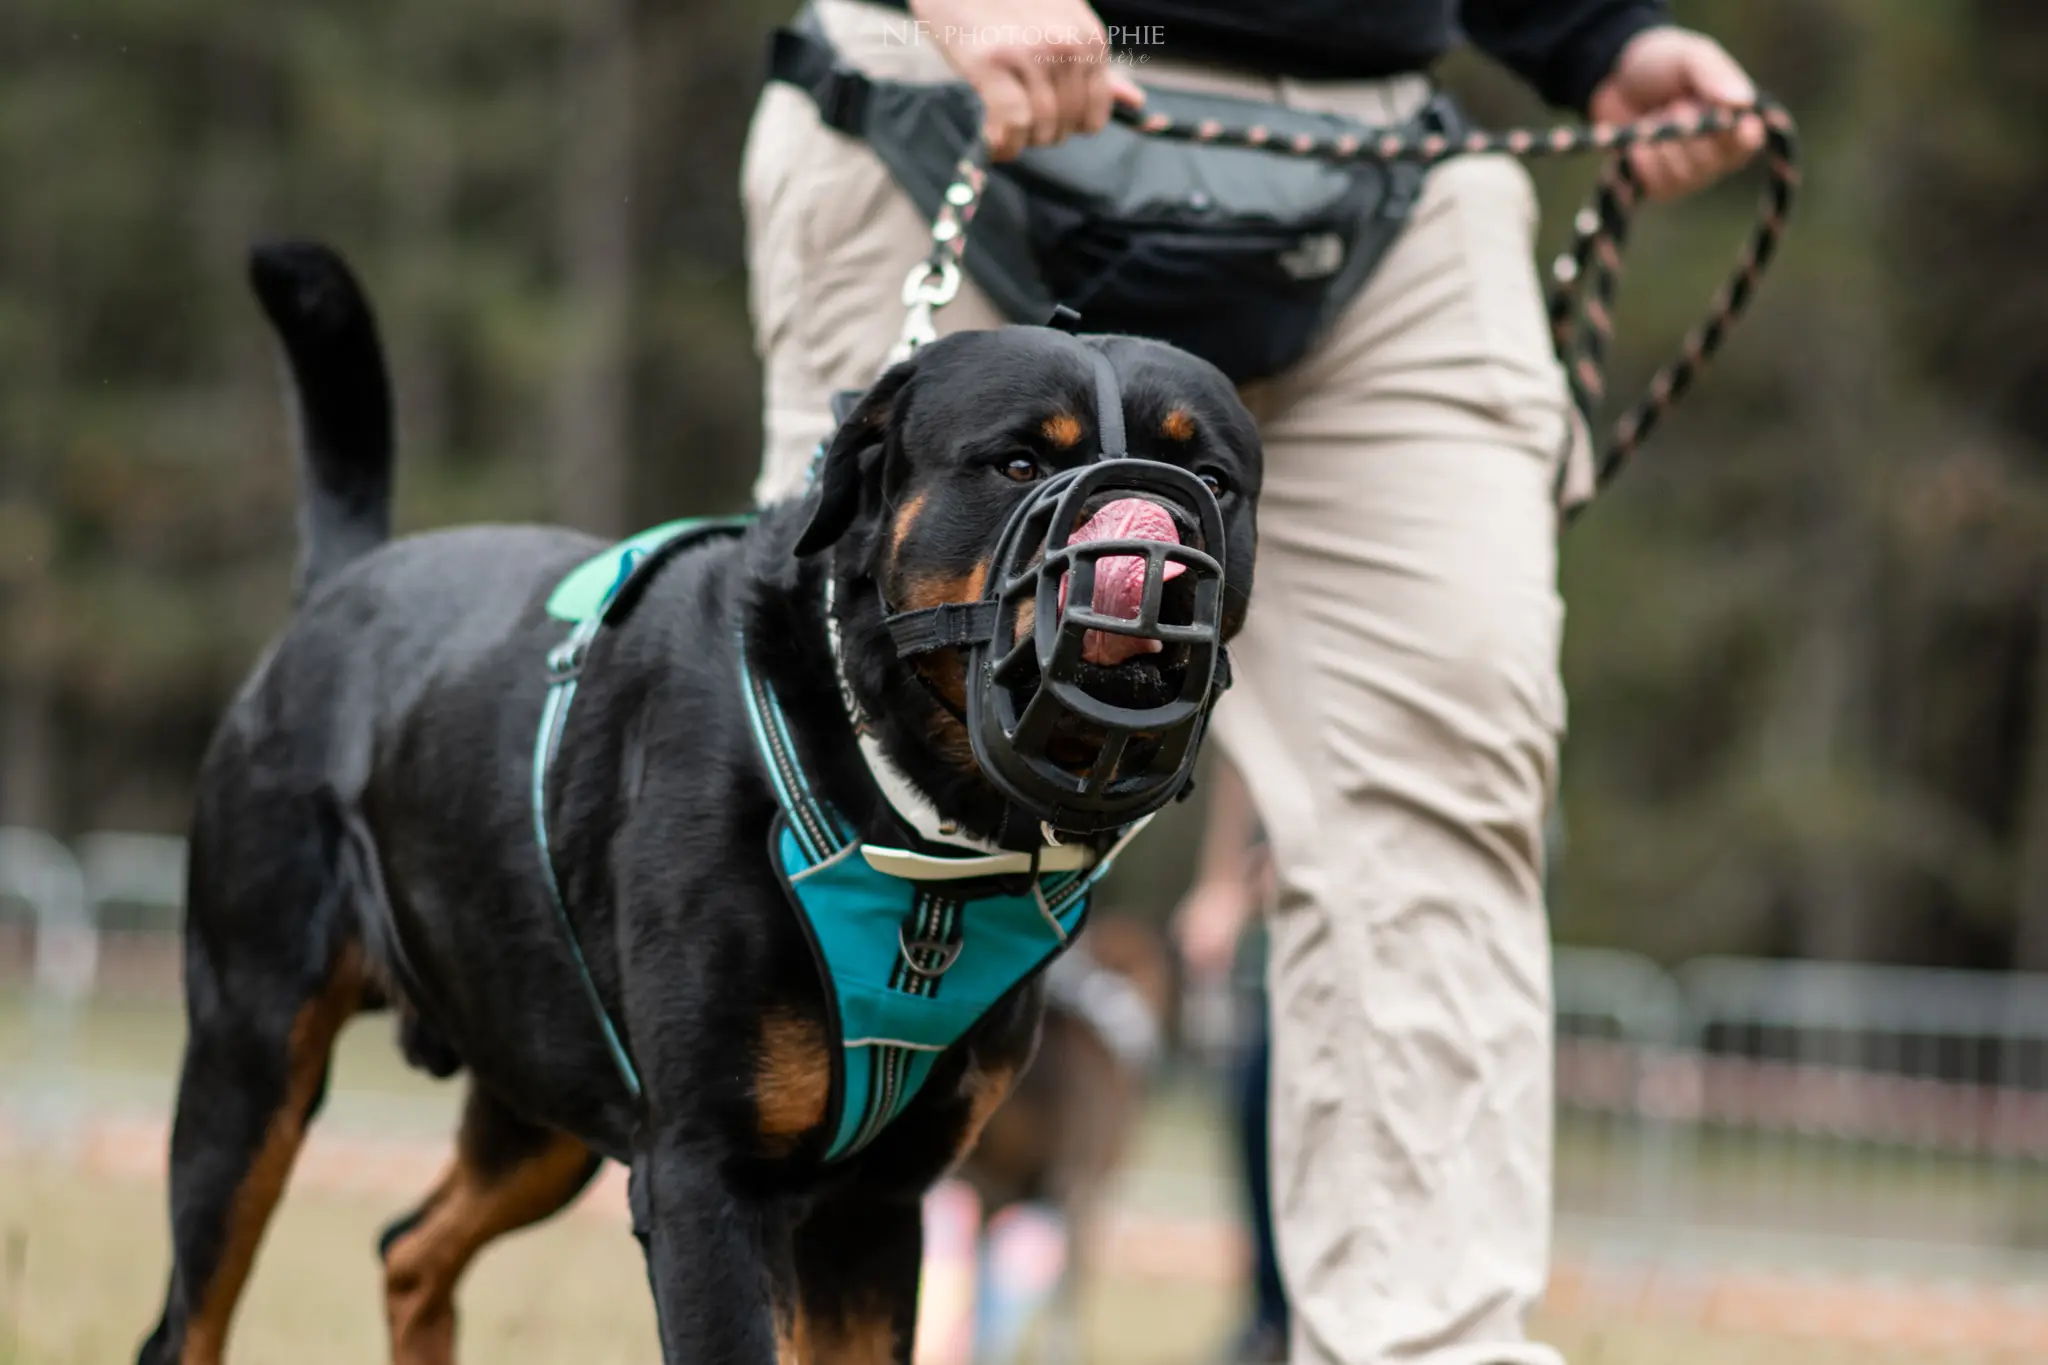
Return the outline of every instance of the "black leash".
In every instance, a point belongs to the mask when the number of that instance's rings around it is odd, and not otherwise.
[[[1596,488],[1604,488],[1622,469],[1686,392],[1751,302],[1757,282],[1770,264],[1800,186],[1796,124],[1785,107],[1765,96],[1748,108],[1712,110],[1697,116],[1637,122],[1475,132],[1456,139],[1440,133],[1392,132],[1376,137],[1278,137],[1261,127],[1227,127],[1217,122],[1181,123],[1163,114],[1117,107],[1115,118],[1143,134],[1173,140],[1340,161],[1368,158],[1433,166],[1458,155],[1503,154],[1532,159],[1598,151],[1610,156],[1592,200],[1575,216],[1573,243],[1555,262],[1548,310],[1555,350],[1568,375],[1573,401],[1591,429],[1605,394],[1605,370],[1613,332],[1612,315],[1631,218],[1643,196],[1625,154],[1629,149],[1733,130],[1744,117],[1754,114],[1764,123],[1766,178],[1756,223],[1727,282],[1715,294],[1706,320],[1687,334],[1677,355],[1655,373],[1644,396],[1619,418],[1598,458]],[[968,230],[988,175],[988,145],[980,138],[961,161],[932,225],[932,252],[906,279],[902,300],[910,312],[895,358],[934,338],[931,315],[957,294]]]

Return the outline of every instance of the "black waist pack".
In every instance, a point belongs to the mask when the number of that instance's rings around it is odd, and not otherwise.
[[[1077,311],[1088,331],[1154,337],[1203,357],[1239,384],[1275,375],[1298,362],[1359,291],[1402,229],[1422,188],[1424,170],[1413,163],[1361,159],[1345,163],[1253,150],[1164,141],[1114,122],[1098,134],[1039,149],[991,169],[962,260],[967,273],[1014,323],[1045,323],[1057,303]],[[923,214],[933,216],[982,122],[981,104],[966,84],[918,84],[868,77],[841,62],[808,11],[771,40],[770,76],[809,91],[827,125],[868,143]],[[1147,89],[1148,107],[1187,122],[1266,128],[1279,144],[1304,134],[1324,141],[1349,134],[1369,142],[1389,131],[1342,118],[1258,102],[1165,89]],[[1449,98],[1440,94],[1398,131],[1462,136],[1462,121]]]

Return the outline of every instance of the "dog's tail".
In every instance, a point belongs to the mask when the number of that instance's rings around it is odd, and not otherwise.
[[[301,598],[316,584],[389,537],[394,438],[391,392],[374,316],[363,290],[337,252],[318,243],[284,242],[256,247],[249,259],[249,279],[282,345],[292,377],[301,456],[301,553],[297,590]]]

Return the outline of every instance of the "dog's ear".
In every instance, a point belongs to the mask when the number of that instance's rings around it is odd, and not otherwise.
[[[858,512],[864,488],[879,477],[891,429],[901,419],[906,386],[917,365],[914,357],[894,365],[878,379],[839,426],[822,457],[817,477],[817,500],[810,520],[794,551],[799,556],[807,556],[832,546],[847,532]]]

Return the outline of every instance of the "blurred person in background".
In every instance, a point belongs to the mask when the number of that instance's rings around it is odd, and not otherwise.
[[[1249,1318],[1225,1358],[1228,1365],[1254,1365],[1287,1359],[1288,1309],[1273,1236],[1269,1156],[1271,1030],[1262,917],[1271,902],[1275,886],[1270,850],[1242,775],[1225,759],[1214,765],[1202,854],[1195,881],[1175,912],[1171,928],[1191,983],[1215,989],[1229,980],[1240,1007],[1232,1012],[1243,1034],[1231,1073],[1232,1128],[1252,1244],[1252,1300]]]
[[[1273,1211],[1296,1365],[1556,1365],[1557,1352],[1525,1336],[1549,1269],[1552,1140],[1550,946],[1542,893],[1544,834],[1565,718],[1555,549],[1560,510],[1591,491],[1591,446],[1552,350],[1534,258],[1537,202],[1526,170],[1501,156],[1461,156],[1434,169],[1373,277],[1292,366],[1242,389],[1266,442],[1257,605],[1234,649],[1235,686],[1216,712],[1216,735],[1244,776],[1273,848]],[[816,0],[808,11],[842,61],[876,78],[972,85],[997,159],[1101,130],[1114,103],[1145,99],[1111,55],[1105,20],[1143,36],[1144,82],[1387,125],[1413,118],[1431,98],[1427,68],[1462,37],[1515,70],[1552,103],[1613,122],[1751,102],[1755,90],[1738,64],[1713,40],[1672,25],[1663,0],[1104,0],[1100,15],[1080,0],[912,0],[900,5]],[[765,377],[762,503],[800,494],[838,393],[871,385],[901,333],[903,280],[930,249],[930,224],[868,144],[829,125],[809,89],[771,81],[757,106],[742,171],[753,319]],[[1736,131],[1630,153],[1646,192],[1658,199],[1694,192],[1746,161],[1763,140],[1759,122]],[[936,318],[940,332],[996,327],[1009,320],[971,280]]]

